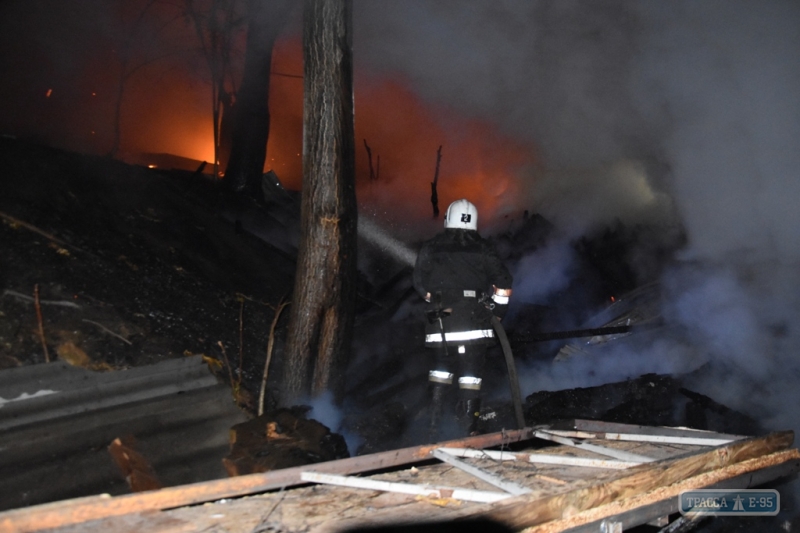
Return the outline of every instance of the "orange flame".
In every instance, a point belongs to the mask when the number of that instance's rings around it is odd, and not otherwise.
[[[535,163],[535,148],[505,135],[494,125],[487,121],[461,116],[445,106],[426,103],[412,91],[408,83],[399,78],[383,79],[357,69],[355,83],[355,140],[357,192],[359,203],[405,220],[432,218],[431,187],[436,167],[436,154],[439,146],[443,146],[438,183],[439,208],[443,213],[451,201],[465,197],[476,204],[484,221],[499,213],[504,206],[515,206],[520,192],[517,175],[521,168]],[[265,170],[273,170],[288,189],[299,190],[302,182],[303,90],[302,46],[299,37],[281,39],[275,46],[270,89],[270,132]],[[171,144],[180,143],[180,154],[213,162],[213,144],[207,118],[200,122],[195,116],[191,135],[186,135],[185,126],[180,134],[172,127]],[[370,183],[369,162],[363,140],[370,144],[374,166],[380,156],[379,181]]]
[[[458,116],[453,110],[424,103],[401,79],[380,79],[357,70],[355,84],[355,134],[357,191],[360,203],[367,203],[382,211],[391,210],[403,217],[432,217],[431,184],[435,173],[437,148],[443,145],[438,184],[439,206],[442,213],[452,201],[465,197],[477,205],[483,216],[492,217],[503,205],[516,205],[519,169],[535,162],[535,148],[504,135],[490,122]],[[287,188],[299,189],[302,181],[302,78],[274,76],[270,90],[271,130],[265,169],[273,169]],[[302,49],[298,39],[284,39],[276,45],[272,69],[277,72],[302,73]],[[364,139],[372,150],[374,167],[380,155],[379,181],[369,183],[369,164]]]

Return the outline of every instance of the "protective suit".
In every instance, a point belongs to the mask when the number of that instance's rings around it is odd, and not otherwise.
[[[498,255],[494,245],[477,233],[477,209],[468,200],[459,200],[449,206],[445,219],[445,231],[424,243],[417,257],[413,278],[415,290],[427,301],[425,346],[436,351],[435,364],[428,377],[432,391],[431,434],[436,433],[445,404],[451,404],[454,396],[458,397],[457,415],[467,433],[475,432],[480,408],[481,377],[487,347],[495,342],[491,321],[493,314],[501,318],[505,315],[511,293],[512,277]],[[453,394],[456,385],[459,393]]]

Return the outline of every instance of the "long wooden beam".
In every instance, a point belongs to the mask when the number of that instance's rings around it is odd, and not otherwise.
[[[658,426],[649,426],[581,419],[571,419],[557,422],[551,425],[551,429],[562,430],[568,429],[596,433],[612,432],[617,433],[628,433],[640,435],[652,435],[698,437],[737,440],[748,437],[744,435],[736,435],[696,429]]]
[[[317,483],[372,490],[424,496],[437,499],[446,498],[452,498],[457,500],[477,502],[495,502],[512,496],[507,493],[484,491],[458,487],[438,486],[393,482],[350,476],[343,476],[313,472],[303,472],[301,475],[303,480]]]
[[[479,459],[488,458],[498,461],[518,461],[534,463],[606,469],[624,469],[643,464],[639,462],[630,462],[611,459],[599,459],[566,455],[531,453],[469,449],[463,448],[441,448],[446,452],[458,457],[475,458]]]
[[[607,447],[589,443],[582,440],[574,440],[570,438],[560,436],[544,430],[537,430],[533,433],[535,437],[580,449],[624,461],[643,463],[654,462],[656,459],[614,448]]]
[[[703,436],[695,436],[691,437],[679,436],[653,435],[630,433],[608,432],[591,432],[575,430],[553,430],[551,429],[547,432],[562,437],[586,439],[609,440],[636,442],[645,442],[665,444],[679,444],[709,446],[716,446],[728,443],[743,438],[711,438]]]
[[[26,533],[143,511],[158,511],[228,498],[239,497],[304,484],[301,473],[310,469],[308,465],[281,470],[166,488],[158,490],[114,497],[96,496],[34,506],[0,513],[0,533]],[[460,447],[485,448],[523,441],[531,438],[531,428],[519,430],[506,431],[433,444],[411,447],[368,455],[314,464],[313,469],[318,472],[338,474],[353,474],[379,470],[430,459],[432,450],[442,447]]]
[[[516,495],[525,494],[532,492],[530,488],[525,487],[488,471],[460,460],[454,455],[447,452],[445,448],[440,448],[433,451],[433,455],[438,459],[451,465],[471,475],[503,490],[508,493]]]
[[[447,515],[449,519],[473,518],[478,515],[501,522],[516,530],[568,517],[587,510],[607,504],[619,499],[628,498],[696,476],[738,463],[768,455],[788,448],[793,444],[794,435],[792,431],[774,433],[761,437],[742,440],[714,448],[707,452],[690,454],[645,464],[620,472],[620,477],[601,483],[562,493],[540,498],[530,495],[517,496],[503,501]]]

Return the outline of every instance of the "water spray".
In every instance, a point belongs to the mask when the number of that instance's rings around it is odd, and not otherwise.
[[[413,267],[416,261],[417,253],[406,244],[393,237],[387,232],[373,221],[361,216],[358,220],[358,235],[363,238],[381,250],[407,266]]]

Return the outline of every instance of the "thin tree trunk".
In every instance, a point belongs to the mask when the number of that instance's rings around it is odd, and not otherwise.
[[[310,393],[315,396],[329,390],[340,400],[352,334],[355,308],[356,246],[357,209],[355,193],[353,99],[351,33],[352,0],[306,0],[304,6],[304,134],[301,240],[299,245],[297,272],[285,354],[283,404],[295,401]]]
[[[275,41],[283,28],[294,4],[293,0],[285,0],[265,2],[261,0],[249,0],[248,5],[249,24],[247,36],[244,72],[241,86],[234,109],[234,120],[231,151],[225,171],[225,178],[231,188],[237,191],[248,190],[255,193],[259,191],[267,150],[267,145],[270,129],[269,94],[272,53]]]
[[[215,85],[212,91],[212,114],[213,126],[214,150],[213,175],[216,179],[219,174],[219,133],[220,111],[220,103],[219,98],[221,82],[221,81]]]

